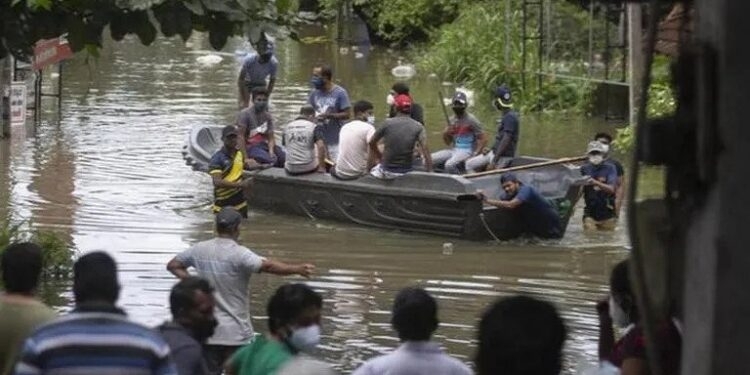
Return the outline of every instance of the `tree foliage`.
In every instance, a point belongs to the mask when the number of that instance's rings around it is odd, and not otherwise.
[[[376,39],[401,45],[405,45],[412,42],[423,42],[428,40],[441,26],[454,20],[458,15],[460,5],[468,1],[465,0],[390,0],[386,1],[378,0],[352,0],[351,4],[356,12],[367,23],[372,35]],[[330,11],[337,11],[345,2],[341,0],[321,0],[321,4],[324,9]],[[474,2],[479,0],[468,0]]]
[[[230,36],[244,34],[258,40],[261,32],[284,30],[297,22],[295,0],[0,0],[0,59],[10,54],[27,61],[37,40],[66,35],[74,53],[85,49],[95,54],[102,45],[102,36],[108,26],[113,40],[120,40],[128,34],[135,34],[143,44],[148,45],[154,41],[159,31],[168,38],[177,35],[186,41],[194,31],[208,32],[211,46],[221,50]]]
[[[470,4],[462,7],[459,17],[452,23],[444,26],[436,33],[433,41],[419,57],[420,64],[424,70],[437,74],[441,79],[464,83],[481,94],[489,93],[495,86],[504,83],[514,90],[516,103],[530,110],[572,110],[585,111],[594,86],[585,81],[561,79],[554,74],[585,76],[587,72],[585,66],[587,60],[584,55],[575,55],[570,51],[587,51],[588,33],[588,19],[580,7],[564,2],[553,2],[551,9],[555,14],[543,53],[544,64],[541,68],[535,42],[527,42],[526,64],[524,69],[522,1],[512,0],[510,13],[506,15],[505,2],[500,1]],[[538,8],[530,8],[529,20],[538,19]],[[527,27],[527,34],[536,34],[533,24]],[[539,76],[543,81],[540,89],[536,83]],[[593,27],[601,28],[604,21],[600,21]],[[524,74],[526,78],[525,92],[522,83]],[[544,75],[536,75],[537,70],[544,71]]]

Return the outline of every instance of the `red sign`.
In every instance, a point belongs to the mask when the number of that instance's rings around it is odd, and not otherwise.
[[[73,54],[66,39],[62,37],[39,40],[34,47],[34,57],[32,67],[35,70],[40,70],[47,66],[60,62],[72,56]]]

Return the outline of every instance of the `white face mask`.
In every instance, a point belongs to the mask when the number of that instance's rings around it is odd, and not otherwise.
[[[386,99],[386,101],[387,105],[391,106],[395,104],[395,99],[393,95],[394,94],[389,94]]]
[[[588,159],[591,164],[598,165],[602,163],[604,159],[602,155],[590,155],[588,158]]]
[[[608,154],[608,153],[610,149],[610,145],[606,144],[603,144],[603,152],[604,154]]]
[[[370,124],[374,125],[375,123],[375,116],[370,115],[372,116],[367,116],[366,122],[368,122]]]
[[[302,352],[307,352],[313,350],[320,342],[321,330],[319,325],[314,324],[309,326],[295,329],[289,337],[289,342],[293,347]]]
[[[627,314],[616,302],[611,295],[609,298],[609,314],[614,324],[618,327],[622,328],[626,327],[630,324],[630,320]]]

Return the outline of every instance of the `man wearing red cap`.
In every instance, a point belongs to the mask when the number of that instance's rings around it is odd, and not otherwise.
[[[409,117],[412,103],[410,96],[401,94],[394,97],[394,105],[397,111],[396,116],[385,120],[383,126],[376,131],[369,143],[370,149],[379,164],[372,169],[371,174],[377,178],[390,179],[411,171],[413,167],[413,151],[417,145],[424,159],[426,171],[432,172],[432,160],[427,143],[424,127],[418,122]],[[378,142],[382,139],[384,148],[382,154],[378,146]]]

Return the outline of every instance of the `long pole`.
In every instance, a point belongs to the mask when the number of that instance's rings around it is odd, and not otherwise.
[[[472,178],[485,176],[530,169],[543,167],[562,164],[578,162],[586,160],[588,156],[579,156],[575,157],[569,157],[541,162],[500,169],[493,170],[482,172],[466,174],[462,175],[462,177],[467,178]]]

